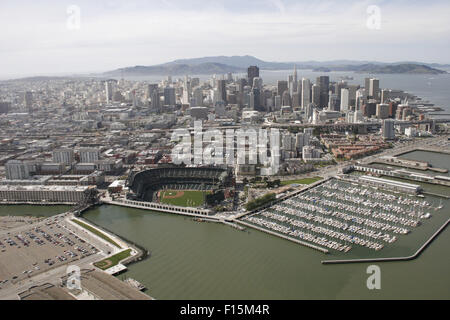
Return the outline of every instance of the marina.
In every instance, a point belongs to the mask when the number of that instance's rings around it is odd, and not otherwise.
[[[273,232],[341,252],[349,252],[355,245],[378,251],[382,250],[386,245],[396,242],[398,237],[409,234],[412,230],[420,226],[421,220],[431,218],[430,212],[433,208],[431,204],[419,197],[411,196],[411,197],[382,190],[376,187],[370,187],[342,180],[332,179],[307,191],[264,210],[241,219],[251,225],[269,230]]]

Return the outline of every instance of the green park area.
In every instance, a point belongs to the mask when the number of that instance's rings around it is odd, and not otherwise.
[[[130,257],[131,253],[131,249],[127,249],[127,250],[121,252],[115,255],[95,263],[93,265],[100,269],[104,270],[108,269],[117,265],[122,261],[127,258]]]

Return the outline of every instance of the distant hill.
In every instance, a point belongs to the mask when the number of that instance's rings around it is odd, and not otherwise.
[[[447,72],[440,70],[424,65],[414,64],[403,64],[383,65],[379,65],[367,64],[360,66],[356,66],[354,71],[361,73],[367,73],[390,74],[443,74]]]
[[[218,74],[231,72],[234,73],[244,72],[246,69],[234,66],[227,65],[219,63],[207,63],[193,64],[177,63],[173,62],[173,63],[151,66],[138,66],[119,69],[105,73],[102,75],[111,77],[124,75],[129,76],[163,75],[190,75],[213,74],[217,73]]]
[[[351,71],[363,73],[380,73],[423,74],[441,74],[447,72],[434,68],[429,65],[421,63],[387,63],[363,61],[342,60],[338,60],[323,62],[315,61],[293,62],[269,62],[261,60],[252,56],[247,55],[245,56],[218,56],[189,59],[182,59],[163,64],[151,66],[139,66],[123,68],[104,73],[103,76],[107,76],[111,77],[124,75],[129,76],[164,75],[184,75],[221,74],[230,72],[235,73],[246,72],[247,68],[252,65],[256,65],[263,70],[292,70],[296,65],[299,70],[304,69],[313,70],[319,72],[342,71]]]

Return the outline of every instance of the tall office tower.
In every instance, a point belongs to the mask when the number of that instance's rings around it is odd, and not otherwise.
[[[193,97],[195,101],[195,105],[193,106],[203,106],[203,99],[204,99],[203,95],[203,91],[201,87],[199,86],[198,86],[194,88],[193,93]]]
[[[253,80],[253,85],[252,83],[253,88],[255,88],[261,90],[262,90],[263,84],[263,79],[258,77],[255,77]]]
[[[325,109],[328,105],[329,99],[329,76],[321,76],[317,78],[316,83],[320,88],[320,101],[319,106]]]
[[[365,90],[365,94],[364,98],[368,100],[370,97],[370,86],[371,78],[365,78],[365,84],[364,88]]]
[[[312,118],[314,111],[314,106],[311,102],[306,108],[305,111],[305,116],[308,122],[311,122],[309,121],[313,119]]]
[[[6,178],[9,180],[24,180],[29,178],[30,177],[28,165],[24,164],[22,161],[14,160],[10,160],[5,164]]]
[[[172,76],[168,75],[170,76],[167,76],[167,82],[168,84],[172,84]]]
[[[151,101],[151,111],[160,113],[160,97],[159,90],[156,90],[152,92]]]
[[[248,94],[249,103],[248,104],[250,109],[252,110],[256,110],[255,107],[255,96],[253,90]]]
[[[347,88],[347,83],[344,81],[340,81],[342,82],[335,83],[334,88],[334,93],[337,94],[338,98],[340,99],[341,96],[341,92],[343,88]]]
[[[74,153],[73,149],[67,149],[55,149],[52,153],[52,159],[54,163],[62,163],[66,165],[71,165],[74,161]]]
[[[292,106],[292,103],[290,95],[288,90],[286,89],[283,94],[282,97],[282,105],[285,106]]]
[[[359,87],[359,85],[350,85],[348,86],[349,94],[349,107],[353,107],[354,110],[356,106],[356,92],[358,91]]]
[[[218,99],[226,103],[226,81],[224,80],[217,80],[216,83],[216,87],[218,90]]]
[[[176,93],[175,88],[170,87],[166,87],[165,89],[164,87],[164,105],[171,106],[177,105],[176,104]]]
[[[349,89],[344,88],[342,89],[341,90],[340,109],[340,111],[344,113],[348,112],[349,108]]]
[[[281,96],[277,95],[276,95],[274,99],[274,105],[275,109],[273,110],[277,111],[281,110],[282,102]]]
[[[367,103],[363,105],[362,110],[364,116],[370,118],[376,115],[376,103],[372,99],[371,102],[367,102]]]
[[[190,101],[191,97],[188,89],[187,88],[183,88],[182,99],[182,104],[186,105],[190,105]]]
[[[289,75],[288,78],[288,89],[291,96],[295,92],[296,88],[294,88],[294,82],[293,77],[294,79],[293,75]]]
[[[339,99],[337,95],[338,94],[331,94],[330,96],[329,94],[329,98],[328,109],[331,111],[340,111],[340,106]]]
[[[350,110],[347,114],[347,118],[346,119],[347,123],[354,123],[354,116],[355,112],[351,111]]]
[[[254,106],[253,110],[262,111],[263,111],[261,104],[261,93],[260,89],[256,88],[253,88],[252,91],[254,99]]]
[[[311,101],[311,95],[310,80],[305,78],[303,78],[302,81],[302,92],[301,105],[302,109],[306,108],[306,107]]]
[[[112,102],[114,90],[113,86],[114,86],[113,82],[111,81],[106,81],[105,84],[106,99],[107,103],[108,103]]]
[[[301,92],[299,93],[300,92],[295,92],[294,94],[293,92],[292,99],[292,107],[295,108],[299,108],[301,105]]]
[[[11,107],[11,103],[9,102],[0,102],[0,114],[7,114],[9,111]]]
[[[296,92],[299,93],[300,98],[301,100],[302,88],[302,81],[297,81],[297,87]]]
[[[253,85],[253,80],[255,77],[259,77],[259,68],[256,66],[250,66],[247,73],[248,75],[248,83],[251,85]]]
[[[395,138],[395,121],[392,119],[387,119],[383,121],[382,130],[382,134],[384,139],[387,140],[394,140]]]
[[[277,83],[277,95],[282,96],[287,89],[288,91],[288,82],[283,80],[278,80]]]
[[[312,87],[312,102],[316,107],[320,105],[320,86],[316,84],[315,83]]]
[[[376,111],[376,115],[378,119],[385,119],[389,118],[389,105],[387,104],[377,104]]]
[[[194,88],[200,85],[200,79],[197,77],[195,77],[191,79],[191,84],[192,88]]]
[[[92,148],[81,148],[79,151],[80,158],[80,162],[83,163],[94,163],[94,162],[99,160],[99,157],[100,153],[98,149]]]
[[[380,91],[379,84],[379,79],[370,79],[370,87],[369,94],[372,98],[373,99],[378,100],[379,98],[379,89]]]
[[[358,89],[356,93],[355,110],[361,110],[365,99],[364,98],[364,92],[366,92],[362,89]]]
[[[383,104],[383,103],[387,103],[389,99],[389,92],[390,94],[389,90],[385,89],[384,88],[381,92],[380,102]]]
[[[32,92],[28,91],[24,93],[24,102],[25,106],[28,110],[32,110],[31,109],[33,105],[33,96]]]
[[[227,75],[227,82],[232,82],[233,80],[233,76],[231,72],[228,72]]]
[[[296,90],[298,90],[298,77],[297,68],[295,64],[294,67],[293,79],[294,87],[294,92],[300,92]]]
[[[152,97],[154,91],[158,91],[158,84],[148,84],[146,90],[146,100],[150,100]]]
[[[353,123],[362,123],[364,120],[363,114],[361,110],[357,110],[354,115],[354,119]]]

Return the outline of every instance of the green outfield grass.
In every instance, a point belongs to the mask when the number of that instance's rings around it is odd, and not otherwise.
[[[282,180],[281,185],[285,186],[286,185],[297,184],[301,184],[308,185],[314,183],[323,179],[324,178],[318,177],[314,177],[312,178],[306,178],[297,180],[283,181]]]
[[[161,191],[161,200],[160,198],[161,203],[177,206],[186,207],[201,207],[204,203],[204,196],[211,192],[195,191],[171,190]],[[171,197],[175,196],[180,192],[185,192],[181,197],[171,198]]]

